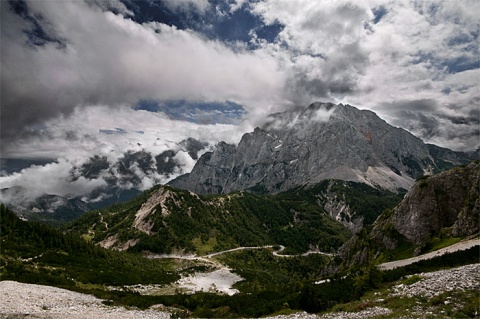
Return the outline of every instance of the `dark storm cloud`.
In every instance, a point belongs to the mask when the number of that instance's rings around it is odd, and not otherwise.
[[[440,115],[439,116],[449,121],[453,124],[474,125],[479,125],[480,121],[479,117],[478,110],[471,110],[469,115],[467,116],[462,115],[452,116],[444,114]]]
[[[439,133],[439,128],[441,124],[436,117],[430,114],[426,114],[420,111],[405,110],[399,109],[401,110],[395,112],[395,117],[396,119],[393,124],[407,129],[418,134],[420,132],[422,139],[427,140],[435,136]]]
[[[35,145],[33,137],[39,135],[39,145],[47,140],[42,126],[79,117],[86,106],[109,106],[108,116],[125,116],[123,112],[112,112],[120,105],[128,109],[142,100],[164,101],[184,101],[191,106],[172,110],[168,104],[163,111],[172,118],[180,118],[198,123],[237,123],[229,119],[247,118],[253,122],[265,115],[293,105],[307,105],[316,99],[347,103],[375,111],[397,125],[422,132],[421,125],[426,125],[423,135],[432,137],[429,141],[448,142],[443,145],[466,149],[479,145],[474,139],[449,142],[452,132],[458,131],[459,136],[475,130],[468,126],[476,125],[474,108],[478,108],[478,18],[475,13],[480,9],[479,1],[443,1],[431,6],[426,2],[385,2],[362,0],[317,1],[303,0],[286,1],[270,0],[254,1],[192,0],[170,1],[88,0],[84,1],[27,1],[1,2],[2,45],[1,49],[2,155],[5,145],[13,145],[9,150],[18,153],[19,144],[12,144],[8,140],[28,140],[28,146]],[[194,106],[200,102],[221,104],[230,101],[242,106],[244,113],[233,110],[229,113]],[[116,124],[104,125],[101,118],[90,118],[96,126],[89,134],[102,140],[119,134],[98,134],[100,130],[115,130]],[[82,123],[71,130],[83,141]],[[145,127],[128,127],[129,132],[144,131],[146,138],[149,134]],[[59,134],[66,141],[74,139],[74,135]],[[150,116],[140,109],[137,115]]]
[[[318,99],[335,99],[335,97],[340,97],[353,94],[357,91],[359,74],[363,73],[368,64],[368,58],[366,52],[363,51],[358,42],[354,42],[342,46],[337,54],[332,54],[325,57],[321,56],[306,56],[307,63],[303,64],[299,61],[295,66],[287,86],[288,97],[294,101],[303,101],[302,104],[308,104],[310,101]],[[318,76],[313,77],[310,75],[312,71],[317,72]]]
[[[243,104],[260,103],[277,95],[283,82],[283,76],[273,58],[266,55],[234,50],[218,41],[209,39],[189,30],[182,30],[157,22],[138,24],[130,19],[131,11],[116,0],[106,2],[90,1],[66,1],[62,2],[44,1],[27,1],[25,9],[14,10],[9,2],[1,1],[1,28],[2,44],[1,48],[2,154],[8,154],[7,146],[22,136],[24,131],[34,132],[37,125],[58,117],[68,117],[76,108],[92,105],[127,106],[134,105],[139,99],[201,101],[233,101]],[[37,25],[43,26],[45,41],[40,46],[28,44],[30,33],[40,34]],[[55,34],[55,39],[65,39],[66,46],[60,48],[57,42],[47,38],[45,34]],[[25,16],[37,18],[38,23],[34,24]],[[198,2],[191,2],[195,8]]]
[[[286,88],[287,86],[286,92],[287,96],[297,105],[305,105],[310,101],[320,99],[328,99],[337,94],[342,95],[348,94],[353,92],[357,82],[352,78],[345,77],[340,79],[332,80],[333,79],[323,80],[318,78],[308,79],[306,75],[302,73],[298,73],[293,75],[287,83]]]
[[[69,130],[65,132],[65,138],[67,141],[71,141],[74,142],[79,140],[78,133],[72,130]]]
[[[411,113],[412,111],[417,112],[433,112],[437,110],[438,106],[436,101],[431,99],[421,99],[423,100],[403,101],[398,101],[391,103],[386,103],[382,105],[382,108],[393,111]]]
[[[8,5],[8,9],[16,14],[25,20],[25,22],[29,24],[29,28],[22,31],[28,36],[27,37],[26,43],[34,47],[37,46],[42,46],[48,44],[53,44],[60,48],[64,48],[66,44],[66,39],[62,38],[58,35],[49,21],[42,14],[32,14],[27,3],[22,0],[10,0],[6,2]],[[5,11],[6,6],[1,8]]]
[[[389,118],[391,124],[404,128],[423,140],[428,141],[453,149],[459,149],[474,150],[480,141],[480,132],[479,128],[480,122],[478,107],[472,106],[470,110],[455,110],[456,106],[451,106],[448,108],[442,108],[433,100],[418,100],[416,101],[401,101],[387,105],[383,105],[382,110],[383,114]],[[464,146],[469,145],[469,147]]]

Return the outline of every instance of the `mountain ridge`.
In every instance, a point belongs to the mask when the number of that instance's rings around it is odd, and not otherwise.
[[[203,253],[219,251],[244,246],[261,246],[277,244],[286,246],[290,251],[295,253],[318,249],[325,251],[334,251],[364,225],[369,225],[387,208],[397,204],[401,200],[401,196],[387,191],[378,190],[361,183],[328,180],[309,188],[297,188],[283,193],[272,195],[261,195],[248,192],[238,192],[225,195],[198,195],[190,191],[176,189],[170,186],[157,185],[130,201],[87,213],[68,226],[69,231],[77,232],[87,239],[107,248],[136,251],[148,251],[158,253],[170,253],[177,251]]]
[[[358,109],[348,105],[315,102],[307,107],[296,107],[284,112],[271,114],[265,124],[244,135],[237,146],[221,142],[215,146],[190,138],[173,145],[171,149],[150,153],[144,150],[129,150],[113,162],[105,156],[93,155],[84,163],[71,170],[71,181],[75,182],[79,178],[103,180],[105,185],[83,195],[75,197],[69,195],[45,194],[32,200],[19,202],[20,195],[29,191],[26,186],[5,188],[0,191],[3,201],[28,219],[40,220],[55,223],[67,221],[85,212],[85,208],[98,209],[108,205],[129,200],[151,185],[143,185],[161,175],[166,178],[176,176],[184,169],[178,161],[178,153],[187,158],[191,165],[196,164],[192,171],[167,183],[177,188],[187,189],[200,194],[223,194],[244,190],[260,194],[275,194],[302,186],[312,187],[323,180],[335,179],[360,182],[380,189],[384,188],[395,192],[407,190],[419,176],[438,172],[469,161],[478,155],[478,151],[470,154],[453,151],[430,144],[426,144],[405,130],[391,126],[371,111]],[[20,167],[16,161],[10,161],[9,168]],[[70,205],[55,205],[60,200]],[[59,199],[46,201],[47,197]]]
[[[172,180],[168,184],[181,189],[188,189],[200,194],[225,194],[233,191],[246,190],[261,193],[276,193],[307,184],[314,184],[326,179],[336,179],[366,183],[371,186],[396,191],[400,189],[407,190],[418,177],[447,169],[459,164],[467,163],[471,160],[466,153],[455,152],[432,145],[428,145],[407,131],[390,125],[371,111],[358,109],[349,105],[315,102],[305,108],[295,108],[285,112],[272,114],[262,127],[244,135],[237,146],[220,142],[214,151],[202,155],[191,172]]]

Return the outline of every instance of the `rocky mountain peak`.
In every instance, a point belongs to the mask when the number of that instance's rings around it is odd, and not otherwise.
[[[376,187],[392,190],[407,189],[412,185],[415,179],[430,171],[444,169],[469,161],[467,155],[452,152],[448,154],[426,144],[405,130],[391,126],[371,111],[361,110],[349,105],[315,102],[304,108],[293,108],[287,111],[270,115],[264,125],[250,133],[245,134],[237,146],[219,143],[215,151],[203,155],[189,175],[173,180],[170,184],[178,188],[188,189],[198,193],[226,193],[239,190],[273,193],[284,191],[304,184],[314,184],[326,179],[336,179],[360,182]]]

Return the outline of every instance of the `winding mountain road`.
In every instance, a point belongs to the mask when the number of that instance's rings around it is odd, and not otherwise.
[[[215,256],[231,252],[242,250],[247,250],[264,249],[273,248],[273,246],[271,245],[266,245],[268,246],[264,246],[244,247],[239,247],[231,249],[213,253],[203,256],[203,257],[207,258],[211,258]],[[280,246],[281,248],[279,251],[283,250],[285,248],[284,246]],[[274,255],[278,251],[273,251]]]
[[[264,246],[239,247],[209,254],[203,256],[191,255],[167,254],[157,254],[147,255],[146,257],[151,259],[162,258],[183,259],[204,261],[204,262],[216,264],[217,262],[211,260],[213,257],[224,254],[236,251],[245,250],[270,249],[275,247],[273,245],[268,245]],[[297,257],[301,256],[303,257],[307,256],[311,254],[319,254],[327,256],[333,256],[335,254],[318,251],[309,251],[305,253],[297,255],[285,255],[279,254],[285,250],[285,246],[281,245],[277,245],[280,247],[278,250],[273,250],[272,254],[277,257],[287,257],[285,258],[293,257]]]
[[[480,238],[465,240],[441,249],[422,255],[406,259],[389,262],[383,263],[377,266],[380,270],[389,270],[400,267],[406,266],[422,260],[426,260],[449,253],[451,253],[462,250],[465,250],[475,246],[480,245]]]

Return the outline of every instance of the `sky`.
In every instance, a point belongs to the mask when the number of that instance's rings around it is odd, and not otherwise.
[[[72,170],[94,155],[107,156],[112,163],[127,151],[160,152],[191,136],[212,146],[221,141],[237,143],[243,134],[261,124],[266,115],[298,106],[306,106],[315,101],[342,103],[373,111],[392,125],[406,129],[426,142],[460,151],[471,151],[480,147],[480,67],[479,62],[480,0],[411,1],[348,0],[143,0],[2,1],[0,3],[1,43],[0,52],[1,158],[45,159],[54,160],[50,165],[37,165],[13,174],[1,173],[0,187],[33,185],[44,176],[63,176],[67,186]],[[53,180],[45,190],[65,195],[85,192],[102,184],[102,180],[85,180],[85,190],[74,191],[61,186]],[[179,174],[190,170],[195,162],[185,160]],[[155,177],[145,185],[166,181]]]

